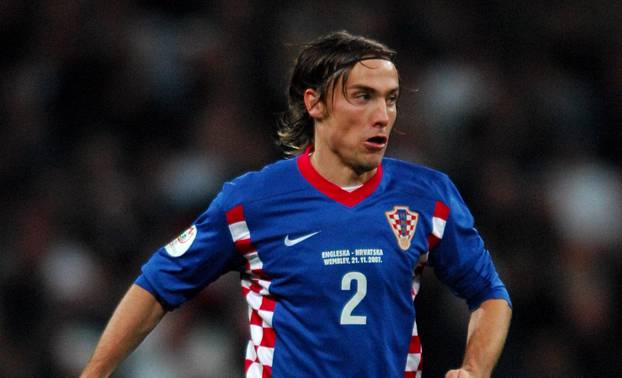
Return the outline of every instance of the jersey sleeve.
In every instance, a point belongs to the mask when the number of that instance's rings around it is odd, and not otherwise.
[[[233,270],[238,270],[241,265],[241,258],[235,249],[228,228],[224,212],[221,203],[223,194],[219,194],[204,213],[200,215],[190,227],[170,243],[158,249],[142,267],[142,274],[136,279],[135,283],[153,294],[163,306],[167,310],[175,309],[224,273]]]
[[[436,276],[443,282],[458,296],[465,299],[470,309],[475,309],[484,301],[490,299],[505,299],[511,307],[511,301],[507,290],[500,278],[493,263],[490,253],[485,247],[482,238],[474,226],[474,221],[473,217],[453,183],[448,178],[442,202],[448,207],[448,215],[444,227],[442,238],[430,252],[430,264],[434,269]]]

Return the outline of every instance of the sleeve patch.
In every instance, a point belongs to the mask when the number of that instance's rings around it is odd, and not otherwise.
[[[192,226],[180,234],[180,235],[165,246],[165,249],[168,254],[173,257],[179,257],[186,253],[196,238],[197,234],[197,229],[195,225]]]

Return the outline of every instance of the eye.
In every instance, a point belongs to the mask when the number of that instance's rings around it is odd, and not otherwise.
[[[359,93],[355,93],[354,96],[355,99],[364,100],[370,100],[371,98],[371,97],[370,93],[366,92],[357,92]]]
[[[391,94],[393,95],[389,95],[386,100],[388,105],[394,105],[396,104],[398,99],[398,95],[396,94]]]

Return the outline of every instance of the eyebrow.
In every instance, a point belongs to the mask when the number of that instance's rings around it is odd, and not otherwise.
[[[352,84],[354,85],[350,85],[345,89],[349,91],[352,90],[360,90],[374,93],[378,93],[380,92],[376,89],[365,85],[359,84]],[[399,87],[389,89],[386,93],[388,94],[399,93]]]

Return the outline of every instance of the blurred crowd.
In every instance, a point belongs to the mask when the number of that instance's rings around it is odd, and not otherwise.
[[[498,377],[612,377],[622,373],[617,341],[622,337],[622,104],[622,4],[613,1],[435,2],[321,1],[264,2],[245,0],[196,1],[4,0],[0,2],[0,256],[0,377],[77,377],[115,305],[153,251],[184,230],[207,205],[226,180],[282,157],[274,141],[277,114],[287,108],[285,92],[291,63],[301,43],[332,30],[345,30],[379,39],[397,50],[402,89],[398,120],[388,155],[424,164],[448,173],[463,193],[514,301],[514,316],[507,344],[494,376]],[[199,297],[170,314],[119,371],[117,377],[242,377],[247,321],[237,274],[230,273],[202,292]],[[461,361],[468,314],[465,304],[441,285],[428,268],[417,305],[424,350],[424,377],[438,377]]]

